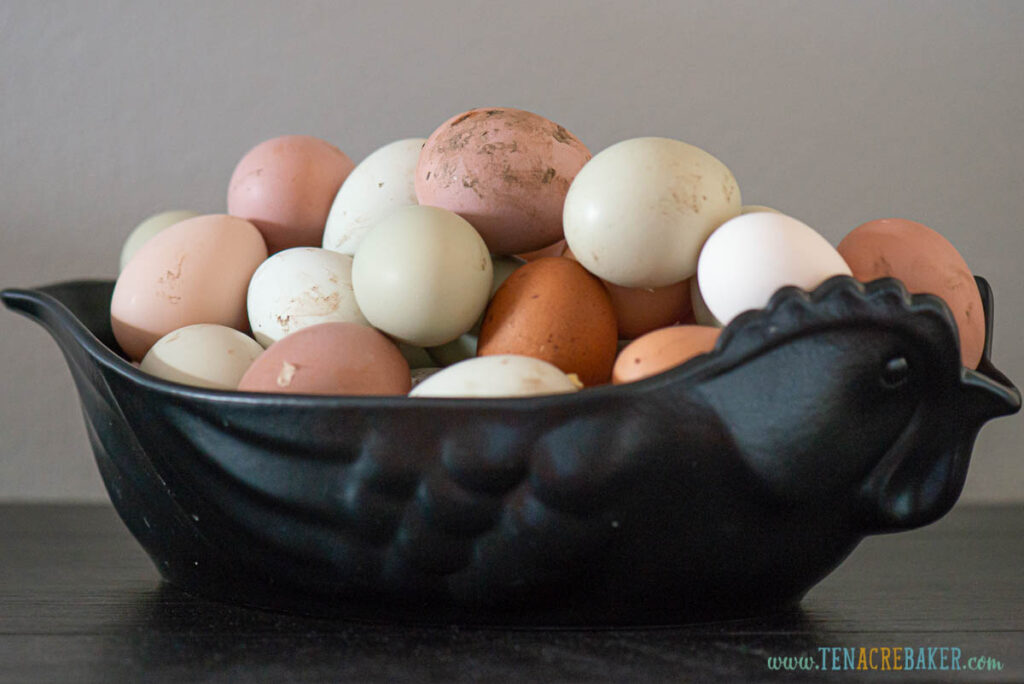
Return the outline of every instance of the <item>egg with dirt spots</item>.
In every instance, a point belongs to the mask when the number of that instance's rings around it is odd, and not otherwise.
[[[361,240],[378,220],[397,207],[417,204],[414,183],[414,177],[421,149],[426,140],[422,138],[410,138],[393,142],[376,150],[359,163],[347,177],[335,197],[326,221],[323,237],[323,247],[345,254],[354,254]]]
[[[854,229],[839,244],[838,251],[850,267],[855,278],[864,282],[884,277],[900,279],[911,293],[927,293],[936,295],[944,300],[952,312],[958,328],[963,366],[975,369],[982,356],[985,340],[985,318],[980,294],[972,273],[965,260],[948,240],[935,230],[914,221],[902,219],[881,219],[868,222]]]
[[[354,323],[330,322],[304,328],[271,345],[252,364],[238,384],[239,391],[334,395],[389,395],[406,394],[411,388],[410,367],[396,346],[376,329]]]
[[[575,373],[585,385],[603,384],[609,380],[617,348],[616,318],[610,297],[600,280],[589,273],[575,261],[559,257],[547,257],[525,264],[515,271],[497,291],[486,312],[479,337],[477,353],[481,356],[511,354],[534,357],[551,363],[566,373]]]
[[[302,328],[326,322],[348,322],[370,325],[356,302],[352,284],[353,257],[333,251],[312,247],[296,247],[276,253],[264,262],[253,275],[248,287],[247,308],[252,331],[257,341],[265,347]]]
[[[681,282],[695,274],[701,246],[718,226],[741,212],[740,192],[734,176],[723,163],[706,151],[681,141],[664,138],[646,137],[622,141],[600,152],[576,176],[565,199],[563,220],[566,240],[577,260],[590,272],[612,283],[626,287],[658,288]]]
[[[110,313],[113,333],[119,345],[130,359],[141,360],[154,343],[168,333],[192,324],[207,323],[224,325],[243,331],[249,328],[246,306],[246,296],[250,278],[267,256],[267,248],[259,231],[248,221],[229,215],[204,215],[181,221],[167,228],[142,245],[118,277],[112,296]]]
[[[461,215],[478,230],[492,253],[502,255],[530,252],[555,243],[562,238],[562,213],[566,194],[573,179],[591,156],[584,144],[565,128],[539,115],[511,108],[479,108],[452,117],[430,135],[420,154],[415,181],[416,196],[420,204],[441,207]]]

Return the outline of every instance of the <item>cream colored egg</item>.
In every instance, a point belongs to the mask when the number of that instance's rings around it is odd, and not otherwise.
[[[393,142],[378,149],[365,158],[348,176],[335,197],[326,224],[323,239],[323,248],[350,255],[354,254],[362,239],[376,221],[397,207],[417,204],[414,182],[414,175],[425,138],[410,138]]]
[[[196,212],[187,210],[173,210],[159,213],[149,217],[132,230],[122,247],[120,258],[119,271],[122,271],[141,246],[154,236],[166,228],[176,223],[200,215]]]
[[[566,196],[563,218],[565,238],[576,259],[590,272],[614,284],[626,287],[658,288],[690,278],[696,271],[698,255],[705,240],[723,222],[739,214],[741,209],[740,193],[735,178],[724,164],[706,151],[678,140],[648,137],[626,140],[603,150],[584,166],[575,178]]]
[[[217,324],[196,324],[179,329],[164,336],[151,347],[142,360],[140,370],[163,379],[183,384],[212,389],[234,390],[250,365],[262,353],[263,348],[253,339],[238,330]]]
[[[797,219],[781,214],[759,212],[739,216],[723,224],[707,241],[701,253],[698,269],[698,284],[705,303],[713,316],[725,325],[745,310],[763,308],[778,289],[790,285],[810,290],[834,275],[851,275],[851,270],[836,250],[825,238]]]
[[[251,327],[256,340],[265,347],[302,328],[329,322],[346,322],[369,325],[356,302],[352,286],[352,256],[313,247],[296,247],[276,253],[261,264],[250,280],[247,296],[247,308]]]
[[[352,279],[357,303],[370,324],[403,342],[417,346],[432,347],[446,343],[471,329],[485,308],[493,283],[492,261],[482,238],[468,222],[450,211],[429,206],[410,206],[396,209],[380,220],[364,238],[354,256]]]
[[[527,396],[576,392],[579,387],[570,377],[553,365],[536,358],[513,355],[495,355],[468,359],[437,372],[416,386],[409,395],[416,397],[504,397]]]

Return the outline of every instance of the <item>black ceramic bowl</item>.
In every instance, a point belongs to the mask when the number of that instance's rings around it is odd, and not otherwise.
[[[985,357],[976,372],[961,367],[955,324],[944,302],[929,295],[909,296],[896,279],[864,284],[837,276],[810,293],[785,287],[766,309],[742,315],[725,329],[715,350],[661,376],[632,384],[539,398],[465,400],[264,395],[198,389],[158,380],[135,369],[119,355],[108,324],[112,282],[75,282],[2,293],[4,304],[40,322],[57,340],[72,370],[100,471],[116,510],[167,580],[185,590],[217,600],[311,614],[412,621],[536,625],[662,624],[754,614],[791,605],[844,559],[864,535],[925,525],[949,511],[962,489],[975,436],[985,420],[1019,410],[1020,392]],[[990,288],[979,278],[991,333]]]

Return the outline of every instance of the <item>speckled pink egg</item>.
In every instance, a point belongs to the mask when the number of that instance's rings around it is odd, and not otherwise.
[[[151,346],[166,334],[189,325],[204,323],[223,325],[247,332],[249,327],[246,306],[247,290],[251,276],[267,257],[267,250],[260,232],[247,220],[221,214],[198,216],[172,225],[147,241],[135,254],[118,277],[111,300],[111,324],[116,340],[127,355],[134,360],[142,359]]]
[[[340,187],[354,167],[352,160],[336,147],[318,138],[301,135],[287,135],[268,140],[251,149],[236,166],[229,185],[227,201],[229,213],[251,221],[263,235],[271,254],[295,246],[320,246],[331,205]]]
[[[381,333],[370,327],[350,322],[329,322],[301,329],[272,344],[254,361],[240,381],[238,389],[242,391],[332,395],[388,395],[407,394],[411,389],[411,376],[408,364],[398,348]]]
[[[415,188],[419,204],[441,207],[459,214],[477,228],[492,253],[502,255],[515,254],[537,250],[563,238],[562,221],[563,205],[570,183],[591,155],[582,142],[562,126],[533,113],[509,108],[479,108],[452,117],[431,134],[421,151],[415,178]]]

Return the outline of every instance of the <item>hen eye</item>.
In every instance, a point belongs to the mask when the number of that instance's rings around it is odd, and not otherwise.
[[[909,365],[905,357],[896,357],[889,360],[882,369],[881,380],[882,386],[887,389],[894,389],[903,385],[909,377]]]

